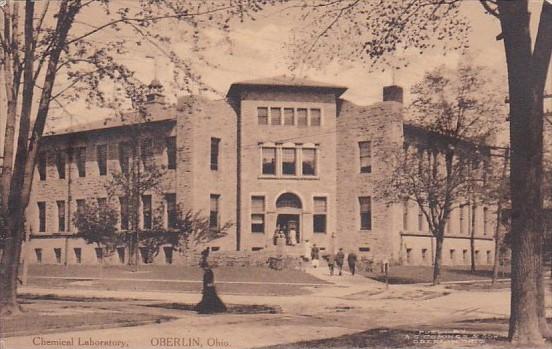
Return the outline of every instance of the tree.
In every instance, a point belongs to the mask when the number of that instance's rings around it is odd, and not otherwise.
[[[415,202],[428,224],[429,230],[436,240],[436,246],[434,260],[433,285],[438,285],[440,281],[440,275],[443,243],[445,236],[445,228],[449,220],[450,212],[455,208],[461,207],[457,203],[465,198],[468,192],[468,173],[467,169],[472,158],[470,153],[475,149],[460,149],[459,145],[447,147],[448,139],[436,133],[428,134],[424,141],[414,145],[406,145],[405,150],[395,157],[392,174],[387,183],[378,185],[378,187],[383,189],[383,196],[399,198],[407,203]]]
[[[273,1],[251,0],[196,1],[192,0],[139,0],[126,6],[114,1],[65,0],[34,2],[9,1],[0,8],[0,69],[7,104],[0,107],[6,111],[6,122],[1,183],[2,216],[8,226],[0,266],[0,315],[4,316],[20,312],[17,300],[17,277],[24,233],[24,213],[29,201],[36,160],[45,126],[53,102],[63,108],[63,100],[84,99],[89,102],[107,103],[107,98],[100,84],[107,79],[124,90],[143,85],[134,75],[132,70],[119,62],[118,57],[129,53],[129,49],[147,43],[163,54],[175,67],[173,79],[183,87],[179,90],[190,90],[198,84],[202,88],[207,87],[200,83],[200,76],[193,71],[192,56],[198,57],[203,64],[207,59],[199,54],[204,37],[201,30],[208,27],[228,31],[232,18],[242,19],[251,16]],[[170,37],[161,34],[161,23],[166,27],[178,27],[182,38],[191,44],[184,58],[171,49]],[[125,31],[136,36],[137,40],[125,40],[114,34]],[[86,20],[92,17],[104,22],[90,24]]]
[[[220,226],[215,228],[211,227],[209,217],[198,211],[194,212],[191,210],[183,210],[181,206],[177,204],[173,220],[169,225],[164,224],[162,217],[162,213],[158,210],[154,222],[153,228],[149,230],[145,230],[140,233],[140,243],[144,254],[143,258],[150,263],[159,252],[162,246],[169,246],[175,251],[183,252],[195,250],[202,247],[210,242],[221,238],[227,235],[228,231],[234,224],[230,222],[226,222]]]
[[[84,206],[78,209],[73,218],[73,223],[77,229],[77,237],[84,239],[89,244],[96,244],[98,248],[102,251],[100,257],[102,262],[104,257],[113,253],[118,245],[123,241],[123,235],[118,232],[117,228],[118,218],[115,210],[107,201],[103,202],[96,200],[92,202],[89,201],[84,203]]]
[[[73,221],[78,231],[77,237],[84,239],[88,244],[96,244],[101,251],[101,260],[115,252],[117,247],[126,245],[130,248],[139,247],[145,263],[151,263],[162,247],[167,246],[176,251],[184,252],[196,249],[212,241],[226,236],[229,229],[233,224],[228,222],[215,229],[210,226],[209,217],[204,215],[200,212],[186,211],[182,210],[180,206],[176,207],[174,222],[168,227],[163,218],[163,208],[156,210],[152,227],[146,229],[138,227],[138,233],[126,230],[119,230],[117,227],[119,220],[116,209],[110,205],[107,200],[103,202],[97,201],[88,202],[76,212]],[[133,256],[138,256],[137,251]],[[139,263],[136,259],[135,263]]]
[[[509,87],[511,163],[510,171],[512,206],[512,289],[509,337],[512,342],[524,345],[534,345],[543,343],[542,335],[549,335],[544,314],[544,293],[542,265],[542,149],[543,95],[552,49],[552,3],[548,0],[543,0],[534,45],[531,38],[529,0],[479,0],[485,11],[499,20],[502,31],[496,38],[504,42]],[[467,44],[467,34],[470,28],[469,20],[462,15],[460,7],[470,2],[458,0],[407,0],[399,1],[321,0],[297,4],[303,13],[302,28],[309,27],[311,31],[302,30],[305,35],[298,35],[298,40],[293,46],[292,54],[299,63],[320,62],[321,59],[361,60],[370,68],[382,63],[391,62],[397,66],[406,62],[392,58],[395,53],[418,51],[423,52],[438,45],[450,48],[464,48]]]
[[[496,123],[491,122],[500,114],[500,96],[496,93],[483,93],[493,90],[493,81],[489,78],[491,72],[483,68],[470,65],[460,65],[456,71],[449,70],[442,66],[425,74],[423,79],[412,87],[412,101],[407,110],[408,116],[426,131],[425,139],[414,139],[415,144],[408,144],[413,140],[405,140],[405,149],[392,165],[395,169],[389,181],[389,185],[381,185],[385,197],[396,197],[416,203],[427,221],[429,229],[436,240],[436,248],[434,264],[433,285],[439,284],[443,242],[445,237],[445,228],[453,209],[461,207],[471,200],[471,206],[475,206],[476,191],[483,178],[482,173],[483,166],[479,166],[484,157],[484,149],[477,149],[494,133]]]
[[[128,246],[129,253],[128,264],[133,265],[137,268],[139,264],[140,224],[140,212],[142,199],[146,193],[155,192],[159,192],[161,183],[165,172],[164,168],[156,165],[153,158],[151,138],[146,138],[143,129],[147,125],[139,119],[139,123],[132,125],[130,131],[134,136],[129,138],[127,142],[121,145],[122,149],[120,154],[121,158],[121,172],[112,172],[112,178],[106,186],[106,189],[110,198],[118,198],[120,201],[121,210],[126,211],[121,213],[121,228],[127,230]],[[146,117],[144,121],[148,121]]]

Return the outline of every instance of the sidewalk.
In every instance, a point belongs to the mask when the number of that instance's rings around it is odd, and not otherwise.
[[[306,272],[332,284],[310,286],[313,293],[308,295],[278,296],[233,295],[219,294],[226,304],[262,304],[282,307],[282,314],[237,315],[233,314],[203,315],[187,312],[180,313],[178,320],[160,324],[133,327],[60,333],[40,336],[47,340],[74,338],[123,341],[127,348],[150,348],[158,338],[199,338],[203,346],[187,346],[191,348],[209,348],[207,341],[214,338],[224,343],[213,347],[251,348],[309,340],[336,337],[375,328],[408,326],[414,328],[436,324],[442,324],[461,319],[507,317],[509,301],[508,292],[474,292],[447,290],[443,287],[431,287],[420,285],[391,285],[386,289],[384,284],[360,275],[351,276],[347,271],[341,276],[331,276],[325,262],[321,268],[306,267]],[[104,297],[120,299],[133,299],[192,304],[199,302],[201,294],[182,293],[65,289],[55,289],[35,287],[21,287],[19,293],[81,297]],[[38,336],[12,337],[6,340],[7,347],[17,348],[38,347],[31,342]],[[48,345],[49,349],[71,347]]]

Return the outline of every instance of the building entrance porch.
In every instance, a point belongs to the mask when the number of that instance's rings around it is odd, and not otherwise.
[[[276,228],[283,232],[283,233],[286,238],[286,245],[292,245],[298,244],[301,242],[300,221],[300,214],[278,214],[276,224]]]

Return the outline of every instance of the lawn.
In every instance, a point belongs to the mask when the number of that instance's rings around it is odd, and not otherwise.
[[[99,266],[80,266],[32,265],[29,271],[29,286],[48,288],[67,288],[111,290],[173,292],[200,293],[202,288],[202,270],[198,268],[174,266],[141,266],[139,272],[134,272],[127,266],[105,266],[101,272]],[[296,270],[275,271],[270,269],[257,267],[222,267],[214,269],[217,289],[221,295],[228,294],[262,295],[267,296],[298,295],[311,293],[308,287],[317,287],[329,283],[306,273]]]
[[[431,283],[433,278],[433,266],[391,266],[389,273],[389,284],[396,284]],[[491,280],[492,274],[492,266],[479,266],[477,272],[471,272],[468,267],[452,267],[444,266],[441,271],[441,282],[458,281],[465,281],[474,280],[478,281],[487,280]],[[369,272],[362,272],[363,275],[379,281],[385,281],[385,275],[381,273]],[[509,276],[509,270],[507,270],[503,277],[508,278]],[[502,277],[500,273],[498,277]]]
[[[0,321],[0,338],[4,337],[72,331],[87,329],[93,329],[135,326],[153,323],[158,323],[175,319],[173,316],[153,312],[134,307],[128,307],[129,302],[112,302],[100,301],[94,302],[88,301],[84,302],[80,299],[61,301],[52,297],[46,297],[42,299],[38,297],[21,297],[20,301],[25,312]]]
[[[484,346],[487,348],[503,348],[509,346],[504,336],[479,332],[479,331],[470,332],[461,330],[435,329],[422,330],[378,328],[347,335],[331,338],[293,343],[282,345],[269,346],[262,349],[286,349],[331,348],[339,349],[346,348],[451,348],[459,347],[464,348],[470,347],[477,348]]]
[[[56,276],[85,278],[90,277],[146,279],[185,280],[194,280],[201,281],[203,276],[203,271],[197,267],[189,267],[173,265],[140,265],[138,272],[133,272],[131,267],[127,266],[105,266],[101,269],[98,265],[71,265],[67,266],[59,265],[30,265],[29,270],[29,276]],[[276,271],[271,269],[259,267],[218,267],[213,269],[216,276],[216,281],[253,282],[294,283],[308,283],[321,284],[328,283],[306,273],[298,270],[292,270]]]

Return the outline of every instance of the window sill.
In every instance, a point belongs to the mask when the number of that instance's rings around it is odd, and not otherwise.
[[[320,180],[320,176],[301,176],[283,175],[279,176],[273,175],[261,175],[257,177],[259,178],[257,179],[270,179],[283,180],[281,179],[288,180]]]

